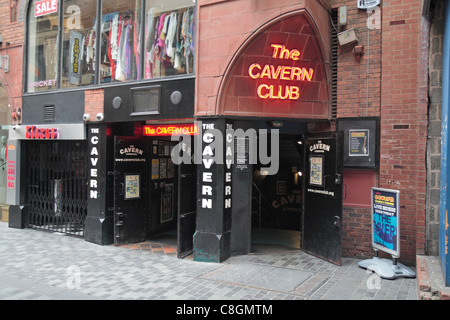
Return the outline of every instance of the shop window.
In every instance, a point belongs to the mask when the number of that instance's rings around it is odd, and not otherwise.
[[[96,30],[95,26],[96,12],[96,4],[94,1],[80,0],[64,0],[63,5],[64,18],[63,39],[62,70],[62,86],[63,88],[93,84],[95,80],[95,52]]]
[[[140,79],[140,45],[141,15],[140,0],[116,0],[114,1],[104,1],[102,11],[101,32],[100,43],[101,47],[100,56],[100,80],[102,83],[119,81],[120,82]]]
[[[156,78],[180,74],[187,74],[193,72],[194,49],[194,34],[195,14],[192,0],[173,0],[169,1],[161,0],[157,1],[153,0],[146,0],[146,6],[147,10],[146,14],[145,37],[145,79]]]
[[[50,10],[42,10],[42,6],[35,5],[41,1],[35,0],[30,2],[28,21],[28,59],[27,64],[28,68],[27,79],[28,92],[38,92],[57,88],[58,45],[57,39],[58,37],[58,25],[59,17],[57,11]]]
[[[157,78],[193,73],[195,27],[195,1],[191,0],[69,0],[31,0],[27,20],[28,27],[27,40],[27,92],[34,92],[91,85],[123,82]],[[60,18],[64,25],[59,28]]]

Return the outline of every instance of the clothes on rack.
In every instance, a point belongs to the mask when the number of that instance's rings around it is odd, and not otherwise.
[[[140,25],[139,14],[130,10],[121,13],[117,12],[110,13],[102,16],[102,23],[101,30],[102,34],[100,68],[101,66],[101,82],[123,81],[140,79],[139,63],[140,57]]]
[[[85,30],[77,30],[82,41],[82,51],[80,55],[83,75],[95,73],[97,40],[100,42],[99,63],[100,83],[155,78],[178,74],[192,73],[194,52],[193,47],[194,21],[195,13],[192,8],[187,8],[155,14],[156,9],[150,8],[146,14],[145,26],[142,30],[145,34],[141,35],[141,25],[139,7],[135,11],[131,10],[124,12],[114,12],[103,15],[100,24],[100,35],[96,34],[97,22],[94,23],[92,28]],[[141,54],[144,54],[144,59],[143,74],[141,74]],[[141,42],[144,47],[141,51]]]
[[[185,8],[174,11],[162,13],[158,16],[154,14],[153,8],[147,11],[147,26],[145,34],[145,79],[153,78],[176,74],[187,73],[192,72],[194,39],[194,23],[195,11],[191,8]]]

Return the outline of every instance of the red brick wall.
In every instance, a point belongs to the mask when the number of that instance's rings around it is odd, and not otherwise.
[[[380,167],[377,171],[377,186],[401,191],[401,259],[414,262],[416,254],[424,253],[425,239],[426,153],[427,115],[426,40],[426,28],[422,28],[421,0],[400,0],[382,1],[378,11],[367,12],[358,9],[356,0],[331,0],[333,10],[346,5],[348,11],[347,26],[336,26],[340,32],[354,27],[360,45],[364,46],[364,53],[359,59],[353,52],[354,45],[338,48],[337,117],[381,117]],[[234,54],[245,41],[257,28],[276,16],[296,8],[320,6],[319,1],[302,1],[280,0],[251,1],[199,0],[196,83],[196,115],[213,115],[218,113],[217,96],[225,72]],[[343,253],[347,256],[369,256],[373,254],[370,236],[370,209],[346,207],[343,213]],[[318,21],[323,21],[321,33],[325,34],[325,21],[313,17]]]
[[[427,113],[427,100],[426,81],[427,71],[423,69],[426,64],[426,41],[421,44],[421,39],[426,38],[426,30],[421,32],[421,1],[382,1],[378,17],[374,11],[369,17],[366,11],[357,9],[355,1],[333,0],[332,8],[347,6],[348,14],[348,25],[339,27],[339,32],[346,29],[355,28],[359,44],[364,46],[364,54],[359,61],[352,52],[353,46],[340,47],[338,65],[338,117],[378,116],[381,120],[379,187],[400,190],[401,232],[401,259],[415,262],[415,254],[424,254],[425,238],[426,155]],[[373,250],[361,241],[371,241],[370,237],[365,240],[363,233],[370,234],[370,223],[367,223],[366,216],[369,211],[362,209],[345,208],[343,215],[343,250],[345,255],[356,256],[372,255]],[[368,24],[379,18],[380,28],[368,28]]]
[[[284,13],[305,8],[312,14],[322,37],[326,56],[330,52],[329,37],[329,22],[327,12],[328,4],[325,0],[260,0],[256,1],[240,0],[199,0],[198,5],[196,71],[196,101],[195,112],[197,116],[219,114],[217,102],[219,90],[224,74],[234,55],[252,33],[272,19]]]
[[[371,218],[370,209],[358,208],[345,208],[343,215],[341,231],[342,229],[342,255],[345,257],[369,257],[373,251],[371,248]]]
[[[424,53],[421,42],[422,35],[421,31],[422,21],[421,11],[422,7],[422,1],[391,1],[382,8],[383,16],[382,24],[383,32],[382,86],[381,95],[381,150],[380,187],[393,188],[401,190],[401,256],[407,259],[415,260],[415,254],[424,254],[425,236],[426,163],[427,123],[427,90],[426,81],[427,73],[424,69],[423,57]]]
[[[336,25],[338,33],[354,28],[358,41],[357,45],[364,45],[364,54],[358,58],[353,52],[354,44],[338,47],[337,100],[337,118],[352,117],[379,117],[381,113],[381,88],[382,30],[375,23],[381,22],[381,15],[379,20],[373,20],[379,16],[370,15],[371,29],[367,28],[369,16],[367,11],[357,9],[356,1],[348,0],[334,0],[331,7],[336,10],[340,7],[347,6],[347,25]],[[343,208],[342,227],[342,255],[350,257],[369,257],[373,254],[371,234],[370,208],[359,208],[347,206]],[[346,183],[344,174],[344,184]]]
[[[9,56],[9,72],[4,72],[4,70],[0,68],[0,80],[2,84],[6,89],[11,109],[22,105],[22,76],[23,54],[24,24],[20,22],[16,22],[10,23],[10,13],[9,8],[10,4],[10,0],[0,0],[0,34],[3,38],[3,42],[0,46],[0,55],[5,56],[5,55]]]
[[[104,113],[104,89],[96,89],[92,90],[86,90],[85,93],[85,113],[90,115],[90,121],[95,121],[96,119],[96,115],[99,113]]]

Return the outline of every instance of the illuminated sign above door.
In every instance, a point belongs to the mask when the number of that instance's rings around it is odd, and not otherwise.
[[[42,128],[35,126],[26,126],[26,133],[25,137],[26,139],[37,140],[51,140],[58,139],[60,135],[59,130],[58,128]]]
[[[240,47],[238,52],[234,55],[224,75],[224,80],[220,85],[217,112],[222,115],[277,118],[328,119],[331,113],[330,77],[331,73],[329,62],[329,51],[321,48],[326,48],[312,18],[305,11],[280,17],[258,31]]]
[[[145,125],[143,128],[143,136],[162,136],[183,135],[198,135],[198,126],[195,124],[176,124],[170,125],[163,124],[159,125]]]
[[[312,81],[315,69],[298,66],[286,65],[280,65],[276,66],[272,64],[267,64],[263,66],[257,63],[252,63],[248,70],[249,76],[253,79],[270,79],[282,81]],[[257,96],[263,99],[299,100],[300,96],[300,87],[297,85],[278,85],[263,83],[257,87]],[[270,48],[273,48],[272,58],[276,59],[287,60],[290,62],[299,60],[301,52],[296,49],[289,50],[284,45],[276,44],[272,44]]]

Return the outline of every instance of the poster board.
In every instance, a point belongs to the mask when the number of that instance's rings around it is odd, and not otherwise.
[[[139,199],[140,197],[140,175],[138,174],[125,174],[125,200],[135,199]]]
[[[399,222],[400,218],[399,203],[400,191],[380,188],[372,188],[371,193],[371,206],[372,242],[373,249],[377,249],[390,254],[398,258],[400,255],[400,227]]]
[[[323,172],[324,170],[323,165],[324,161],[323,156],[310,156],[310,173],[309,184],[311,185],[323,187]]]
[[[175,202],[175,194],[174,184],[170,183],[171,184],[165,184],[163,191],[161,193],[161,220],[160,218],[161,223],[163,223],[169,221],[173,219],[174,206]]]
[[[379,142],[380,138],[379,133],[379,118],[370,117],[368,118],[342,118],[338,119],[338,123],[337,130],[344,132],[344,150],[343,159],[345,168],[359,168],[374,169],[378,168],[379,162]]]

